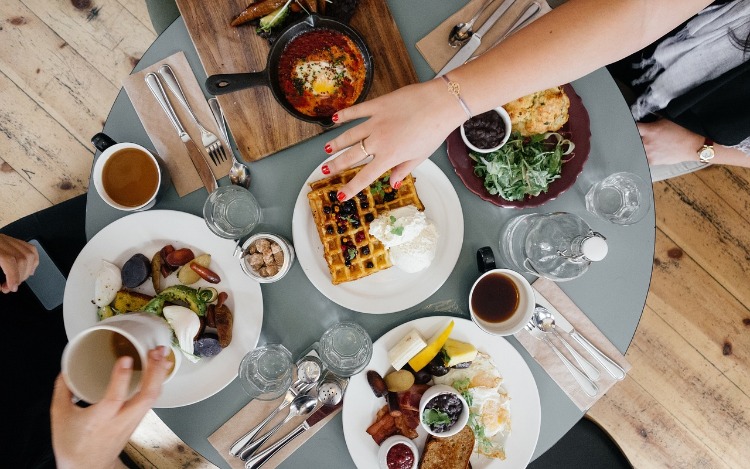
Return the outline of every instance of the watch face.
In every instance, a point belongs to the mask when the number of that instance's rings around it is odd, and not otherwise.
[[[698,155],[700,160],[705,162],[706,161],[712,159],[714,156],[714,152],[713,148],[707,147],[705,147],[700,150]]]

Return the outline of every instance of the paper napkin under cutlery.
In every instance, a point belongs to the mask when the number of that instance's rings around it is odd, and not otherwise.
[[[461,47],[453,48],[447,43],[450,32],[457,23],[468,21],[481,6],[484,0],[471,0],[460,10],[448,18],[423,38],[417,42],[416,47],[435,72],[443,68],[446,64]],[[518,17],[529,5],[535,1],[539,4],[541,8],[534,18],[538,17],[552,10],[545,0],[516,0],[508,10],[483,37],[481,45],[474,54],[480,54],[494,45],[501,36],[515,21]],[[496,1],[485,10],[474,25],[474,30],[478,29],[502,2]]]
[[[232,467],[238,469],[244,469],[245,461],[231,455],[229,451],[233,444],[249,430],[257,425],[277,407],[285,397],[283,396],[275,400],[271,401],[252,400],[213,433],[208,437],[208,441],[227,462]],[[263,469],[269,469],[277,466],[321,429],[341,411],[343,404],[343,400],[333,407],[332,411],[324,418],[304,432],[290,441],[263,465]],[[308,415],[293,418],[285,425],[258,450],[261,451],[281,439],[297,426],[319,410],[321,406],[319,403],[315,410]],[[283,420],[288,414],[288,407],[277,414],[261,431],[261,435],[272,428],[277,423]],[[316,392],[314,387],[309,394],[315,396]]]
[[[601,366],[591,355],[566,333],[562,331],[558,331],[567,341],[578,352],[600,371],[600,375],[595,384],[600,388],[596,396],[590,397],[583,392],[579,385],[567,369],[546,343],[532,336],[526,329],[515,334],[516,338],[529,353],[582,411],[586,411],[618,381],[605,371]],[[562,316],[584,337],[606,355],[628,372],[632,366],[619,351],[560,288],[556,283],[546,279],[540,278],[534,282],[532,286],[535,291],[535,295],[541,296],[552,306],[550,310],[556,318]],[[549,337],[573,363],[577,365],[570,355],[559,342],[556,337]]]
[[[201,88],[183,52],[181,51],[139,72],[130,75],[123,81],[123,85],[158,155],[166,165],[173,184],[180,198],[204,186],[190,158],[186,147],[146,84],[144,78],[150,72],[156,72],[161,65],[169,64],[177,77],[191,107],[204,127],[219,137],[220,133]],[[176,113],[187,132],[204,155],[214,175],[218,179],[227,175],[232,163],[230,157],[216,167],[205,152],[201,140],[201,134],[188,112],[164,85],[165,90]]]

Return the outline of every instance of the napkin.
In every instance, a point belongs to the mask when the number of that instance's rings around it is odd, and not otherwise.
[[[278,407],[284,397],[271,401],[252,400],[211,435],[207,439],[217,451],[233,469],[244,469],[244,461],[228,453],[234,443]],[[277,466],[322,428],[340,412],[343,404],[343,399],[325,418],[289,442],[264,464],[263,468],[272,468]],[[295,417],[286,424],[259,449],[261,451],[285,436],[293,429],[320,409],[321,405],[319,404],[313,412],[303,417]],[[277,423],[283,420],[288,414],[288,407],[279,412],[264,428],[260,433],[260,436],[272,428]],[[315,388],[308,394],[316,395]],[[345,391],[347,382],[343,383]]]
[[[582,411],[586,411],[618,381],[605,371],[594,358],[574,340],[560,330],[560,334],[568,341],[568,343],[601,372],[596,384],[600,390],[594,398],[586,395],[563,364],[546,343],[533,337],[525,328],[514,335],[522,345],[569,397]],[[549,280],[540,278],[532,284],[538,303],[540,297],[552,305],[551,311],[556,317],[563,316],[571,323],[575,330],[615,362],[628,372],[631,366],[624,356],[618,350],[555,283]],[[575,361],[559,342],[556,337],[550,338],[571,362],[577,366]]]
[[[427,35],[417,42],[416,47],[430,66],[436,72],[446,64],[460,48],[452,48],[448,43],[449,34],[455,25],[461,22],[467,22],[479,9],[485,0],[471,0],[460,10],[448,18]],[[540,11],[535,15],[535,19],[552,10],[545,0],[517,0],[490,29],[483,38],[480,46],[474,54],[477,55],[492,47],[505,31],[513,25],[520,14],[524,12],[527,6],[536,1],[540,6]],[[482,14],[474,24],[474,31],[476,31],[501,3],[501,0],[495,0]]]
[[[183,52],[180,51],[137,73],[132,74],[123,81],[123,85],[157,153],[168,169],[172,181],[179,196],[184,196],[204,186],[203,185],[184,144],[145,82],[145,76],[151,72],[156,72],[161,65],[169,64],[177,78],[190,105],[202,125],[220,138],[220,133],[201,88]],[[227,152],[227,159],[218,166],[214,165],[204,150],[200,132],[188,112],[177,100],[162,79],[162,85],[181,123],[203,154],[217,180],[228,174],[231,167],[231,159]],[[228,153],[232,149],[224,148]]]

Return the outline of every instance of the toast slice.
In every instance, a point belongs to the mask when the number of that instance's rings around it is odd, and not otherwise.
[[[469,459],[473,451],[475,440],[474,434],[470,427],[467,425],[458,433],[450,437],[436,437],[430,436],[425,445],[419,465],[419,469],[466,469],[470,467]]]

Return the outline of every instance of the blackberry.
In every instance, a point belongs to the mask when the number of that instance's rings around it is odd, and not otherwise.
[[[374,220],[374,216],[372,213],[368,213],[366,214],[365,215],[365,221],[368,222],[368,223],[373,221]]]

